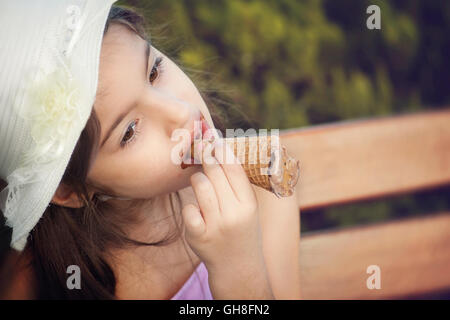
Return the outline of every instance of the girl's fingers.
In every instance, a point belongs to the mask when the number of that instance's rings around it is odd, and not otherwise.
[[[203,148],[203,155],[202,160],[203,170],[211,182],[215,190],[217,196],[221,212],[226,212],[226,207],[236,202],[237,199],[233,190],[224,172],[222,167],[219,163],[216,158],[211,155],[211,152],[214,147],[214,144],[206,144]]]
[[[221,164],[223,171],[227,178],[237,199],[240,201],[247,201],[255,197],[255,195],[244,169],[237,158],[235,156],[233,152],[222,139],[218,141],[215,150],[215,156],[219,163]]]
[[[197,172],[191,176],[190,180],[191,180],[192,187],[197,199],[197,201],[207,227],[212,225],[216,222],[220,209],[218,201],[215,190],[211,182],[206,175],[201,172]]]
[[[202,235],[206,231],[206,227],[205,222],[198,207],[193,204],[187,204],[182,210],[182,214],[184,222],[186,233],[189,236],[198,237]]]

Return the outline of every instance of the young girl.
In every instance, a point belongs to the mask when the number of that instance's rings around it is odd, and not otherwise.
[[[251,184],[240,164],[203,164],[184,169],[170,161],[171,152],[178,142],[171,139],[173,130],[183,128],[192,131],[195,122],[204,116],[210,127],[215,126],[223,130],[219,118],[212,115],[196,87],[177,65],[151,44],[145,33],[144,21],[140,15],[128,9],[112,6],[107,18],[101,43],[97,91],[91,113],[78,139],[63,176],[42,216],[32,230],[20,255],[12,250],[8,259],[20,258],[15,266],[8,268],[13,262],[6,263],[3,272],[12,275],[4,293],[5,298],[150,299],[300,299],[299,266],[299,213],[295,197],[279,199],[272,194]],[[68,266],[78,266],[82,288],[68,288]],[[8,139],[8,135],[1,135],[0,139]],[[215,154],[220,157],[220,149]]]

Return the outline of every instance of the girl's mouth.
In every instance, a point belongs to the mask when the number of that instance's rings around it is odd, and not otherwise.
[[[191,134],[191,139],[189,147],[186,151],[181,153],[180,156],[182,159],[181,168],[184,169],[187,167],[194,165],[194,147],[198,153],[202,151],[202,145],[201,141],[204,140],[214,141],[214,135],[210,127],[207,123],[202,114],[199,119],[200,120],[195,120],[194,124],[194,128]],[[190,154],[190,160],[188,157]]]
[[[214,138],[214,136],[212,130],[209,130],[210,128],[208,124],[204,118],[202,114],[199,119],[195,121],[193,130],[191,133],[191,145],[197,140],[210,140]]]

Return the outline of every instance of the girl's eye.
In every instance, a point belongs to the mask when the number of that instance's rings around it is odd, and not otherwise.
[[[158,57],[155,61],[154,66],[153,66],[149,76],[149,80],[151,84],[156,80],[161,73],[161,67],[162,57]]]
[[[138,120],[134,120],[129,126],[120,144],[122,148],[127,146],[132,142],[135,140],[139,133],[139,131],[137,127],[137,125],[139,121]]]

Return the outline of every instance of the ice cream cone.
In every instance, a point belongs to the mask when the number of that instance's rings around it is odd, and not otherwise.
[[[299,175],[299,162],[288,155],[285,147],[280,145],[278,140],[278,136],[272,136],[248,136],[228,138],[222,139],[233,153],[243,167],[248,178],[251,183],[272,192],[279,197],[291,196],[297,183]],[[194,150],[194,142],[191,146],[191,158],[195,163]],[[182,169],[195,164],[187,164],[182,163]],[[227,159],[225,154],[224,162]],[[197,164],[202,162],[197,160]]]

